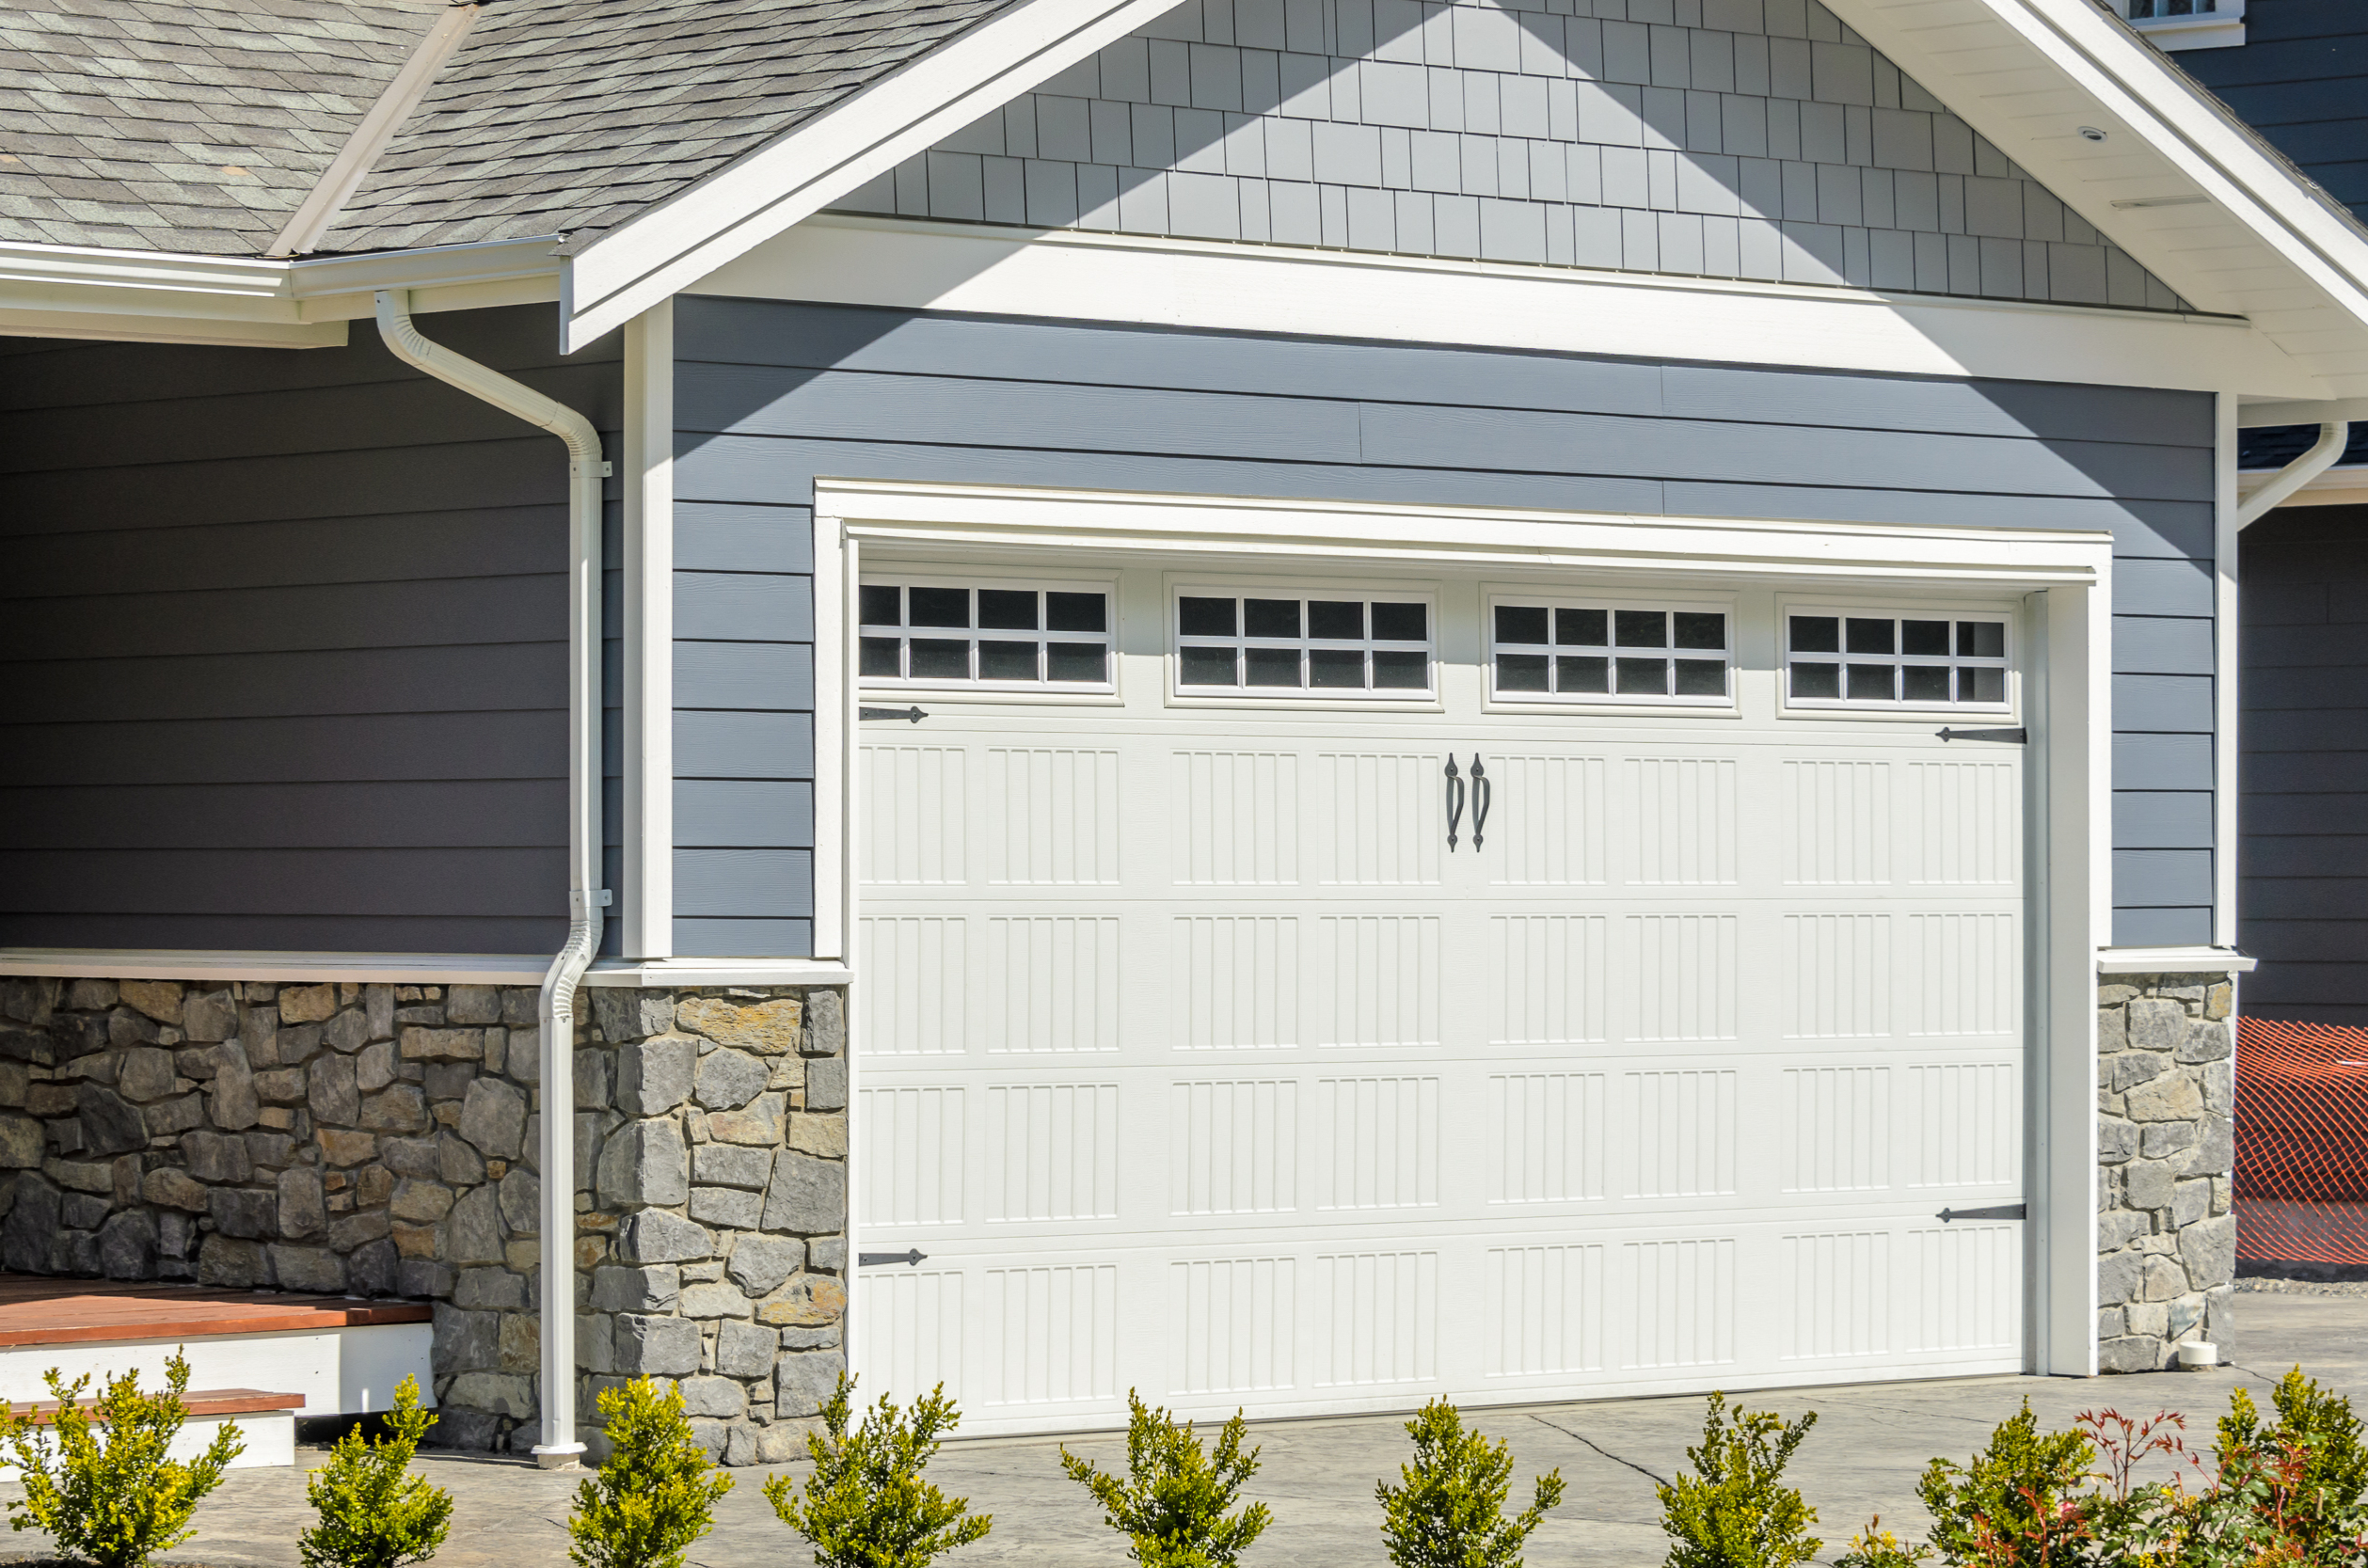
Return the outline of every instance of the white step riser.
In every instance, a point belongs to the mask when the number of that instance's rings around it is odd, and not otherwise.
[[[0,1348],[0,1397],[17,1404],[50,1398],[43,1373],[55,1367],[69,1380],[87,1371],[93,1379],[84,1397],[92,1397],[107,1375],[136,1368],[144,1389],[162,1386],[166,1362],[179,1348],[189,1359],[191,1390],[244,1388],[305,1396],[304,1417],[361,1413],[391,1409],[395,1386],[406,1374],[417,1376],[423,1404],[435,1404],[431,1369],[432,1324],[421,1323],[342,1327],[316,1332],[100,1341]]]
[[[196,1460],[211,1446],[220,1426],[235,1424],[245,1443],[244,1450],[230,1462],[230,1468],[291,1466],[294,1464],[294,1421],[290,1413],[267,1411],[243,1415],[193,1417],[187,1420],[167,1450],[167,1459],[185,1462]],[[15,1483],[20,1477],[13,1465],[0,1465],[0,1483]]]

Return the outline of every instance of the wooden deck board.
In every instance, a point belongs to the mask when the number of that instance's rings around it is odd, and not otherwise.
[[[95,1281],[0,1275],[0,1349],[64,1343],[251,1334],[321,1332],[338,1327],[429,1322],[433,1310],[428,1303],[374,1301],[310,1294],[233,1291],[147,1282]]]

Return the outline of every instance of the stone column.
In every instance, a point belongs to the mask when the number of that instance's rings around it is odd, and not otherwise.
[[[2182,1341],[2207,1340],[2230,1356],[2236,1223],[2233,1212],[2233,984],[2222,974],[2167,974],[2103,975],[2099,988],[2099,1335],[2101,1367],[2107,1371],[2141,1371],[2171,1367]]]
[[[586,1268],[579,1338],[584,1440],[595,1462],[605,1452],[596,1416],[598,1391],[642,1374],[678,1381],[701,1439],[724,1465],[776,1463],[803,1452],[803,1436],[845,1367],[842,1323],[847,1303],[847,1071],[844,995],[831,987],[666,990],[591,990],[602,1053],[612,1062],[614,1110],[580,1128],[580,1149],[594,1150],[589,1180],[580,1180],[580,1260]]]

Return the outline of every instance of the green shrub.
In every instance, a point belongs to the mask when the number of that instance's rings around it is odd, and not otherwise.
[[[301,1535],[297,1547],[305,1568],[398,1568],[431,1558],[446,1539],[453,1505],[450,1493],[407,1471],[420,1442],[438,1418],[421,1408],[417,1378],[407,1375],[399,1383],[384,1436],[366,1441],[358,1427],[340,1438],[326,1465],[310,1473],[306,1497],[318,1513],[320,1523]]]
[[[939,1434],[957,1426],[960,1412],[940,1385],[904,1413],[885,1395],[866,1413],[851,1437],[849,1433],[854,1382],[842,1374],[833,1398],[821,1407],[824,1433],[808,1433],[807,1448],[816,1465],[801,1494],[786,1474],[766,1481],[763,1491],[779,1517],[812,1544],[817,1568],[925,1568],[942,1555],[986,1537],[993,1517],[968,1514],[967,1498],[948,1499],[921,1475],[940,1446]]]
[[[2018,1414],[1995,1428],[1986,1447],[1964,1464],[1935,1458],[1918,1482],[1917,1495],[1935,1519],[1930,1542],[1947,1565],[1980,1563],[1992,1568],[2070,1568],[2088,1560],[2092,1531],[2078,1492],[2099,1452],[2093,1440],[2080,1430],[2042,1433],[2026,1396]]]
[[[2265,1427],[2250,1396],[2241,1388],[2233,1391],[2231,1413],[2218,1423],[2217,1464],[2212,1486],[2198,1496],[2178,1495],[2169,1512],[2182,1568],[2218,1568],[2255,1564],[2356,1565],[2368,1560],[2368,1456],[2360,1442],[2361,1428],[2346,1399],[2323,1389],[2295,1368],[2271,1393],[2277,1422]]]
[[[1675,1543],[1666,1560],[1669,1568],[1789,1568],[1811,1559],[1823,1544],[1805,1532],[1818,1517],[1798,1490],[1781,1485],[1785,1465],[1816,1421],[1815,1412],[1789,1425],[1773,1412],[1739,1412],[1728,1418],[1723,1392],[1709,1395],[1702,1443],[1687,1450],[1693,1471],[1656,1489],[1664,1510],[1662,1528]]]
[[[1120,1479],[1061,1449],[1062,1468],[1104,1507],[1107,1524],[1130,1537],[1132,1557],[1145,1568],[1231,1568],[1271,1521],[1270,1510],[1259,1502],[1229,1514],[1242,1486],[1258,1470],[1258,1449],[1241,1453],[1247,1425],[1240,1411],[1220,1430],[1214,1457],[1204,1452],[1191,1423],[1172,1420],[1165,1408],[1149,1408],[1131,1388],[1127,1478]]]
[[[599,1393],[596,1405],[612,1451],[595,1475],[580,1482],[568,1522],[571,1560],[582,1568],[682,1568],[687,1548],[710,1531],[713,1505],[733,1486],[731,1476],[713,1473],[709,1457],[693,1437],[678,1388],[669,1384],[662,1395],[650,1379],[643,1378]]]
[[[1401,1465],[1401,1485],[1379,1481],[1375,1492],[1384,1510],[1383,1531],[1391,1561],[1401,1568],[1522,1568],[1522,1546],[1547,1512],[1560,1504],[1565,1487],[1559,1470],[1535,1478],[1533,1506],[1508,1521],[1503,1514],[1513,1466],[1508,1446],[1464,1428],[1457,1407],[1441,1398],[1429,1403],[1406,1426],[1415,1444],[1414,1463]]]
[[[203,1455],[186,1464],[165,1457],[188,1415],[182,1402],[190,1375],[186,1358],[178,1352],[168,1361],[166,1387],[153,1393],[141,1393],[135,1370],[106,1380],[92,1411],[78,1404],[90,1378],[87,1373],[68,1385],[55,1368],[44,1376],[57,1407],[53,1425],[38,1425],[32,1413],[0,1415],[0,1441],[19,1473],[25,1496],[8,1504],[13,1529],[39,1528],[52,1533],[61,1553],[110,1568],[136,1568],[195,1533],[188,1523],[199,1502],[218,1485],[229,1464],[245,1447],[235,1425],[225,1422]]]

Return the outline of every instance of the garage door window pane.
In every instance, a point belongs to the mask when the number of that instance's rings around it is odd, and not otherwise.
[[[1309,693],[1328,697],[1404,695],[1431,689],[1430,605],[1421,601],[1340,597],[1336,592],[1301,594],[1274,590],[1227,596],[1199,589],[1177,594],[1176,687],[1180,693],[1228,689],[1272,697]]]
[[[859,672],[866,685],[976,686],[1007,689],[1049,686],[1110,688],[1110,604],[1108,591],[1066,587],[1056,590],[1015,584],[968,586],[946,583],[869,581],[859,588]],[[1047,628],[1064,634],[1055,642],[1029,635]]]
[[[1814,705],[1910,709],[1981,706],[2003,710],[2008,705],[2007,622],[2002,618],[1955,620],[1928,615],[1899,615],[1788,613],[1785,619],[1788,702]]]
[[[1727,613],[1717,610],[1603,607],[1529,601],[1509,596],[1490,607],[1492,689],[1496,696],[1519,701],[1552,700],[1645,702],[1723,705],[1728,701]],[[1673,659],[1630,650],[1679,650],[1689,657]]]

